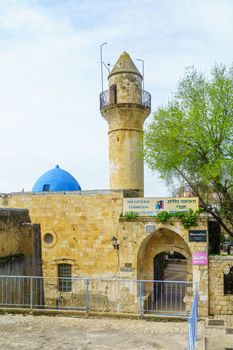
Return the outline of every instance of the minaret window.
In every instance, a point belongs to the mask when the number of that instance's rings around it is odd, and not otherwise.
[[[117,86],[118,85],[114,84],[110,86],[110,104],[116,104],[117,102]]]

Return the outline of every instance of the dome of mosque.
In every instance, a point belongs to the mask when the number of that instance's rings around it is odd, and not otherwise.
[[[48,191],[52,192],[67,191],[77,191],[81,190],[81,188],[79,184],[75,178],[69,173],[66,171],[62,169],[57,165],[56,167],[46,172],[37,180],[32,189],[33,192],[44,192]]]

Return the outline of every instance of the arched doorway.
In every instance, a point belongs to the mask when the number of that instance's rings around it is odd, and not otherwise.
[[[174,251],[166,251],[158,254],[154,256],[154,273],[153,278],[154,280],[181,281],[187,281],[187,260],[185,256],[178,252]]]
[[[185,300],[190,293],[192,293],[192,275],[191,252],[186,242],[178,233],[166,228],[161,228],[161,229],[148,236],[141,244],[138,254],[138,279],[143,280],[144,311],[153,312],[168,313],[172,311],[181,314],[185,312],[186,306]]]

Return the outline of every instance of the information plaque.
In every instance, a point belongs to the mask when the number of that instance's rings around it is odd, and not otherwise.
[[[207,231],[205,230],[189,230],[189,242],[207,242]]]
[[[195,265],[208,265],[208,256],[207,252],[195,252],[193,253],[192,254],[192,264]]]

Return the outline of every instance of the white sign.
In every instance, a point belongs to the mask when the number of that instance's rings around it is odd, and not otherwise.
[[[200,294],[200,301],[208,301],[208,295],[204,295]]]
[[[198,199],[197,197],[186,197],[178,198],[160,197],[149,198],[123,198],[123,215],[128,214],[126,213],[132,212],[137,213],[138,216],[156,216],[158,212],[162,211],[173,212],[188,212],[191,208],[194,212],[198,210],[199,206]]]

